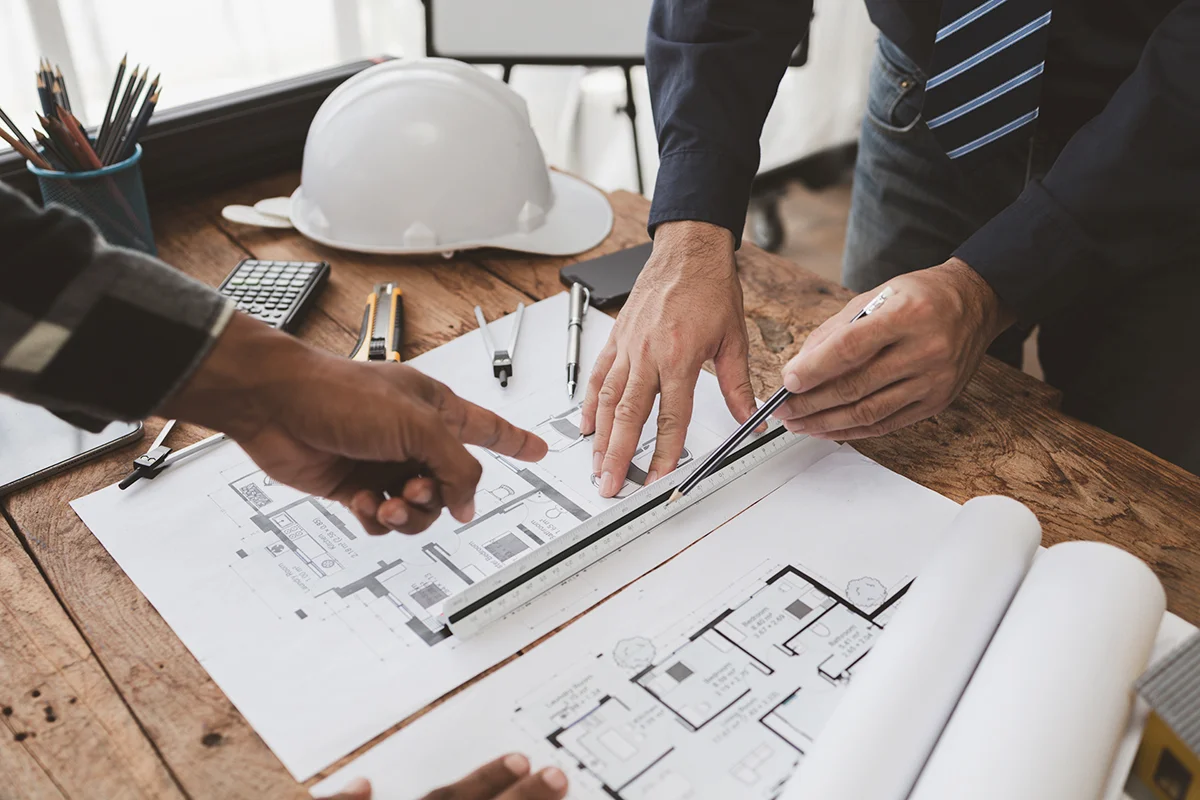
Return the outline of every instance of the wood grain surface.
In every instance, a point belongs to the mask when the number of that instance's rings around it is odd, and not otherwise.
[[[233,798],[302,797],[306,795],[69,507],[66,502],[120,479],[162,421],[150,422],[147,441],[13,495],[4,501],[27,553],[8,530],[0,531],[0,663],[19,665],[0,677],[0,703],[11,703],[14,715],[1,719],[0,774],[15,776],[18,797],[176,796]],[[1145,559],[1165,583],[1171,609],[1194,623],[1200,619],[1200,480],[1122,440],[1060,414],[1053,388],[989,359],[959,399],[938,417],[885,437],[855,444],[861,451],[893,470],[960,502],[982,493],[1004,493],[1027,503],[1043,522],[1046,544],[1071,539],[1110,541]],[[348,353],[357,336],[365,297],[375,282],[394,279],[405,292],[407,359],[475,328],[472,306],[481,304],[488,319],[513,310],[518,302],[544,298],[562,290],[557,271],[566,263],[646,241],[647,200],[623,192],[611,196],[617,218],[613,233],[600,247],[575,259],[545,259],[492,251],[469,252],[455,257],[375,257],[332,251],[288,231],[252,229],[220,219],[221,206],[291,193],[299,176],[288,174],[153,212],[162,258],[202,282],[216,285],[242,257],[331,261],[334,272],[318,306],[298,334],[330,352]],[[739,253],[755,390],[763,398],[778,386],[780,369],[812,330],[847,301],[849,292],[783,259],[748,245]],[[29,693],[35,685],[53,693],[53,708],[74,726],[68,734],[58,733]],[[206,433],[186,425],[169,440],[176,447]],[[18,618],[25,644],[9,643]],[[19,586],[20,612],[13,612],[11,585]],[[39,735],[16,742],[14,734],[28,730]],[[85,789],[93,779],[113,792]]]

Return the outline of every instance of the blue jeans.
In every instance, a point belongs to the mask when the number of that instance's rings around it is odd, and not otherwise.
[[[959,245],[1018,197],[1027,182],[1046,174],[1061,147],[1042,138],[1009,144],[966,174],[950,161],[921,117],[926,75],[894,44],[881,36],[871,74],[867,112],[862,123],[843,266],[843,283],[861,293],[904,273],[944,263]],[[1183,256],[1178,268],[1147,275],[1139,285],[1085,291],[1062,313],[1039,323],[1039,356],[1048,382],[1064,392],[1063,409],[1200,474],[1200,335],[1192,321],[1200,301],[1200,271],[1193,257]],[[998,338],[988,352],[1019,368],[1023,342],[1030,330],[1014,326]]]

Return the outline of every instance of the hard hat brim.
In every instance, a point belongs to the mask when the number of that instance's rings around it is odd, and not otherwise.
[[[400,238],[404,231],[397,229],[397,242],[393,245],[368,245],[338,240],[319,233],[311,223],[313,211],[304,195],[302,185],[291,196],[291,220],[298,231],[309,239],[333,248],[372,254],[427,254],[490,247],[542,255],[563,256],[584,252],[601,243],[612,229],[614,216],[610,203],[603,192],[582,180],[551,169],[549,174],[555,202],[546,214],[543,224],[528,233],[516,232],[485,240],[438,243],[432,246],[405,246]]]

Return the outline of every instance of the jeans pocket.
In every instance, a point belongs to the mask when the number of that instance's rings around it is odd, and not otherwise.
[[[876,127],[889,134],[902,135],[911,132],[922,119],[921,111],[924,97],[924,76],[893,43],[881,37],[872,66],[869,81],[869,92],[866,115]]]

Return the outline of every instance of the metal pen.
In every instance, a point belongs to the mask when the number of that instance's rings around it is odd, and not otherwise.
[[[761,424],[793,394],[782,386],[764,405],[697,466],[694,471],[672,494],[667,502],[672,502],[685,495],[700,482],[718,468],[722,460],[737,447]],[[885,288],[862,308],[850,322],[855,322],[871,314],[881,306],[895,293],[890,286]]]
[[[573,398],[577,387],[581,345],[582,326],[590,298],[590,290],[582,284],[577,282],[572,284],[570,294],[568,324],[568,340],[566,358],[567,380],[567,393],[569,398]]]

